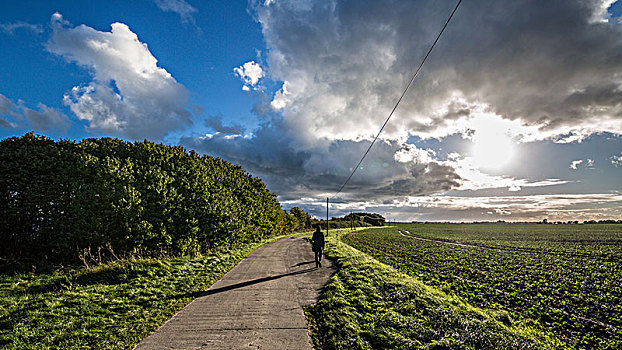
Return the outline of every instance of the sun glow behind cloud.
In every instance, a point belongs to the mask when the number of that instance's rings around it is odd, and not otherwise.
[[[473,142],[471,150],[473,163],[481,169],[500,169],[511,162],[515,154],[516,150],[515,143],[511,136],[511,132],[504,121],[497,117],[490,115],[479,115],[473,119],[472,124],[473,133],[471,137]]]

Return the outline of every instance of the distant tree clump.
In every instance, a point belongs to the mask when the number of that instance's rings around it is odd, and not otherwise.
[[[353,213],[346,215],[343,217],[332,217],[329,221],[329,228],[334,229],[356,227],[384,226],[386,220],[382,215],[374,213],[367,213],[362,212],[358,213]],[[324,229],[326,228],[326,222],[320,219],[314,221],[311,225],[318,224]]]
[[[289,212],[284,211],[283,215],[285,219],[285,227],[282,229],[285,231],[296,231],[300,230],[309,229],[312,227],[313,221],[312,217],[302,209],[298,207],[292,207]]]
[[[382,215],[375,213],[366,213],[363,212],[359,213],[353,213],[345,216],[344,219],[349,221],[352,215],[352,220],[359,220],[372,226],[384,226],[386,219]]]
[[[36,265],[42,263],[74,263],[85,250],[105,248],[105,254],[138,254],[150,256],[163,255],[175,256],[200,253],[218,246],[254,241],[278,234],[284,230],[283,213],[275,195],[269,191],[261,180],[250,175],[237,165],[176,146],[166,146],[146,141],[133,143],[111,138],[89,139],[77,142],[63,140],[56,142],[47,138],[30,133],[18,138],[9,138],[0,142],[0,265],[12,263]],[[292,210],[291,216],[307,224],[307,219],[297,210]]]

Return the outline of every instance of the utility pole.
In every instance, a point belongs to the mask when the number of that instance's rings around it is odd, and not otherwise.
[[[327,197],[326,206],[326,225],[327,223],[326,232],[326,236],[328,236],[329,226],[329,197]]]

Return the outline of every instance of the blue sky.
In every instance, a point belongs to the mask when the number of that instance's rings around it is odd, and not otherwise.
[[[158,66],[165,69],[191,92],[190,103],[203,107],[206,114],[220,114],[240,120],[244,123],[256,123],[256,119],[250,111],[254,98],[240,89],[240,82],[233,73],[233,68],[255,58],[263,47],[261,28],[247,12],[247,3],[243,1],[197,3],[190,6],[197,11],[190,12],[188,21],[176,12],[160,10],[155,1],[137,1],[78,2],[72,1],[6,1],[1,4],[0,22],[9,27],[13,24],[29,25],[1,33],[0,48],[1,79],[0,86],[3,95],[15,101],[21,99],[27,107],[35,108],[39,102],[70,114],[62,103],[64,93],[74,86],[89,82],[91,73],[88,68],[81,67],[49,52],[45,47],[51,33],[50,20],[52,14],[59,13],[74,26],[83,24],[100,31],[109,31],[112,23],[118,22],[127,24],[141,42],[147,44],[151,53],[158,61]],[[73,123],[69,133],[53,130],[47,132],[50,136],[76,138],[91,137],[99,134],[84,132],[83,123]],[[2,137],[16,135],[15,130],[0,130]],[[27,126],[20,131],[31,130]]]
[[[328,1],[271,0],[227,1],[153,0],[97,2],[8,0],[0,3],[0,138],[19,136],[31,131],[54,138],[77,139],[106,136],[179,145],[238,163],[265,181],[287,209],[297,204],[319,217],[326,196],[333,197],[332,211],[335,216],[354,210],[374,210],[396,220],[578,220],[612,218],[622,219],[622,35],[621,4],[612,0],[586,2],[578,0],[502,2],[486,0],[464,1],[417,80],[361,168],[339,196],[333,196],[369,144],[452,9],[455,2],[430,0]]]

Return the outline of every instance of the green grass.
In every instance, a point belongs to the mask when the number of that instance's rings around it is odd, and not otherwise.
[[[109,349],[129,349],[172,316],[228,271],[253,250],[268,241],[257,243],[250,243],[231,250],[216,252],[195,258],[184,257],[161,260],[150,259],[120,260],[87,269],[72,269],[40,274],[34,273],[0,277],[0,349],[69,349],[86,348]]]
[[[334,231],[327,240],[326,255],[335,260],[339,269],[327,285],[319,302],[305,309],[316,348],[327,349],[536,349],[557,348],[561,345],[556,339],[525,323],[512,320],[507,312],[480,309],[467,304],[460,298],[448,295],[424,284],[419,280],[399,272],[342,242],[340,238],[343,233]]]
[[[428,224],[424,225],[402,225],[346,236],[345,242],[404,273],[417,278],[424,283],[465,299],[470,304],[480,307],[508,310],[513,317],[534,320],[548,332],[552,332],[570,348],[619,349],[622,345],[622,288],[619,283],[622,270],[620,244],[622,240],[622,225],[445,225]],[[414,237],[435,240],[426,241]],[[404,235],[398,234],[398,228]],[[445,244],[441,242],[459,243]]]

